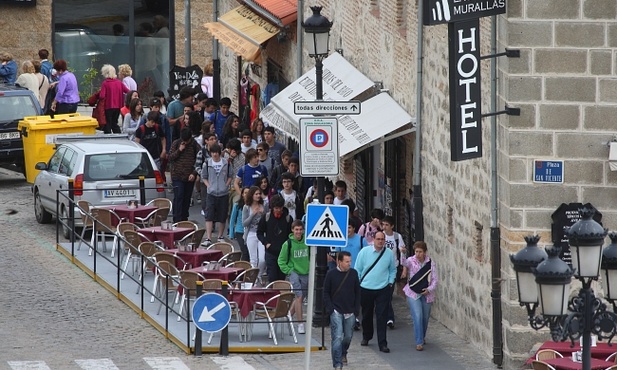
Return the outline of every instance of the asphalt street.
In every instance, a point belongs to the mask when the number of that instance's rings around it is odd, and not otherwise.
[[[55,250],[55,224],[40,225],[35,221],[30,187],[19,174],[0,168],[0,230],[2,230],[0,268],[0,294],[2,298],[0,321],[0,369],[229,369],[248,370],[299,369],[304,367],[304,353],[284,354],[234,354],[227,357],[208,355],[197,357],[184,353],[133,311],[104,289]],[[425,351],[417,352],[412,348],[413,336],[412,325],[407,306],[402,297],[396,296],[394,301],[397,318],[396,329],[388,330],[389,354],[380,353],[374,339],[367,348],[359,345],[361,334],[356,332],[350,349],[348,369],[495,369],[487,355],[480,353],[433,319],[430,324]],[[311,352],[311,369],[332,369],[330,351]],[[191,219],[204,223],[199,213],[200,205],[196,204],[191,210]],[[314,337],[321,339],[321,330],[313,330]],[[329,335],[326,329],[326,343],[329,347]]]

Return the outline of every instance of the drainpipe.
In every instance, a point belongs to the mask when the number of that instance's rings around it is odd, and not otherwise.
[[[219,55],[218,50],[218,40],[214,37],[212,37],[212,51],[213,73],[213,98],[218,102],[221,98],[221,88],[220,84],[221,80],[220,78],[221,70]],[[218,0],[213,0],[213,21],[216,22],[218,21]]]
[[[493,362],[501,369],[503,362],[502,316],[501,295],[501,265],[500,234],[498,208],[497,154],[497,118],[494,114],[491,118],[491,161],[490,165],[491,169],[491,225],[490,238],[492,287],[491,289],[493,328]],[[496,68],[497,58],[491,58],[491,112],[497,111],[496,82]],[[491,26],[491,54],[496,55],[496,27],[497,17],[492,15]]]
[[[302,0],[298,0],[297,9],[297,51],[296,74],[297,79],[301,77],[303,73],[303,44],[304,34],[302,26],[303,17],[304,1]]]
[[[184,10],[185,24],[185,67],[189,67],[191,64],[191,14],[190,0],[185,0],[184,2],[185,12]]]
[[[417,1],[418,5],[417,16],[418,20],[417,39],[417,76],[416,99],[416,125],[415,140],[414,161],[413,172],[414,170],[413,200],[415,219],[415,240],[424,240],[423,219],[422,185],[421,166],[421,154],[422,132],[422,109],[423,65],[423,1]]]

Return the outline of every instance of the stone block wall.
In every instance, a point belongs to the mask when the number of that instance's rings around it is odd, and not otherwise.
[[[615,133],[614,117],[617,109],[616,92],[617,3],[611,0],[548,0],[544,1],[510,0],[508,13],[498,20],[498,41],[501,47],[521,49],[521,59],[499,59],[499,103],[521,107],[521,117],[499,117],[499,193],[502,234],[502,263],[504,282],[503,287],[505,368],[517,368],[535,343],[547,340],[550,336],[545,332],[535,333],[525,320],[526,311],[518,305],[516,285],[508,256],[525,246],[523,236],[532,233],[542,235],[540,246],[551,244],[551,215],[561,203],[590,202],[602,212],[604,226],[613,230],[617,227],[617,176],[608,169],[608,143]],[[545,184],[532,182],[534,160],[564,160],[564,184]]]
[[[23,61],[37,59],[38,61],[38,50],[42,48],[46,48],[51,50],[51,28],[52,10],[51,6],[52,0],[38,0],[36,7],[25,7],[0,4],[0,34],[2,34],[2,42],[0,46],[0,50],[7,51],[13,55],[14,59],[20,67]]]

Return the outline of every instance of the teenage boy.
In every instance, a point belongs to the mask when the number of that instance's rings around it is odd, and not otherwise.
[[[302,303],[303,297],[308,291],[309,255],[309,249],[304,240],[304,225],[301,220],[295,220],[292,224],[292,231],[287,242],[282,246],[278,260],[278,264],[282,272],[289,276],[289,280],[291,283],[296,297],[289,313],[296,316],[296,321],[300,322],[298,325],[298,334],[305,334],[305,329],[303,321]]]
[[[162,111],[162,109],[164,106],[164,101],[157,97],[153,97],[149,102],[150,110],[159,113],[157,117],[157,122],[162,128],[165,134],[166,144],[166,150],[169,154],[173,140],[172,139],[172,130],[169,121],[166,116]],[[161,161],[161,166],[160,168],[162,176],[166,179],[167,177],[165,173],[167,170],[168,159],[166,158]],[[147,115],[143,115],[138,126],[145,125],[147,119]]]
[[[216,145],[220,147],[217,140],[215,133],[206,133],[203,137],[204,145],[198,153],[196,159],[194,163],[195,171],[200,175],[202,172],[204,164],[210,157],[209,150],[208,150],[211,146]],[[202,199],[201,206],[201,212],[202,216],[205,216],[206,208],[206,202],[204,201],[207,197],[207,189],[205,185],[201,185],[199,189],[200,194],[199,195],[200,199]],[[197,181],[201,181],[199,177]]]
[[[399,282],[402,277],[406,277],[407,273],[405,268],[400,263],[401,252],[400,248],[404,248],[405,244],[402,237],[398,232],[394,231],[394,217],[385,215],[383,218],[381,224],[386,240],[385,246],[392,251],[395,256],[396,267],[397,269],[396,278],[395,282]],[[394,329],[395,323],[395,318],[392,303],[392,296],[396,288],[396,284],[393,284],[392,290],[388,307],[388,318],[387,325],[390,329]]]
[[[272,188],[276,188],[279,184],[277,183],[280,181],[280,177],[284,172],[288,172],[289,159],[291,158],[292,152],[288,150],[284,150],[281,154],[280,161],[275,160],[275,166],[270,176],[270,182]],[[272,158],[271,152],[269,149],[268,155]]]
[[[283,152],[287,148],[281,143],[276,141],[275,130],[273,126],[269,126],[264,128],[263,133],[265,142],[269,145],[269,156],[274,159],[277,165],[281,164],[281,156]]]
[[[172,139],[174,140],[179,137],[180,127],[179,123],[185,112],[184,108],[188,106],[192,108],[194,100],[195,90],[189,87],[183,87],[180,91],[178,100],[175,100],[170,103],[167,108],[167,117],[169,121],[170,125],[172,129]]]
[[[159,171],[161,167],[161,160],[167,158],[166,141],[165,134],[161,126],[157,122],[159,113],[151,110],[146,117],[146,123],[138,128],[135,133],[135,141],[147,149],[157,165]]]
[[[284,205],[287,209],[290,215],[293,220],[301,220],[304,213],[303,200],[296,190],[293,189],[294,179],[293,175],[288,172],[283,173],[281,182],[282,184],[282,189],[279,194],[283,197],[284,201]]]
[[[335,182],[334,189],[335,196],[333,204],[337,205],[341,205],[344,200],[348,198],[347,190],[347,186],[346,182],[342,180],[339,180]]]
[[[265,246],[265,258],[268,277],[268,281],[271,282],[278,280],[285,280],[286,276],[281,270],[278,264],[278,258],[282,249],[289,237],[292,230],[291,226],[293,221],[289,215],[288,211],[284,206],[284,200],[281,195],[275,193],[270,200],[270,211],[261,217],[258,226],[257,233],[257,237],[261,243]]]
[[[268,176],[267,169],[263,166],[259,165],[259,160],[256,149],[249,149],[245,155],[246,160],[247,164],[243,166],[238,170],[234,184],[236,194],[241,194],[241,187],[250,187],[256,184],[257,179],[263,176]]]
[[[258,144],[257,144],[256,148],[259,158],[259,163],[264,166],[267,170],[270,175],[273,171],[275,166],[275,162],[273,158],[272,158],[268,155],[269,149],[268,143],[262,142]]]
[[[355,322],[355,318],[359,316],[360,306],[360,284],[357,271],[351,268],[352,259],[351,254],[347,251],[342,251],[337,254],[336,267],[328,271],[324,280],[323,293],[323,301],[326,309],[326,313],[330,315],[331,339],[331,353],[333,364],[335,370],[342,370],[343,366],[348,364],[347,355],[348,351],[353,335],[353,327]]]
[[[242,142],[241,148],[242,152],[246,154],[246,152],[250,149],[256,149],[257,145],[255,141],[254,141],[252,137],[252,132],[247,129],[242,131],[241,136],[241,144]]]
[[[233,177],[229,161],[225,160],[221,155],[221,150],[220,145],[216,144],[209,147],[209,151],[210,157],[203,166],[202,175],[203,182],[207,189],[207,197],[206,202],[207,206],[205,214],[206,224],[206,243],[210,243],[212,236],[213,223],[217,221],[218,239],[219,242],[224,241],[223,236],[228,213],[229,193],[229,187]]]
[[[209,115],[209,120],[214,124],[217,137],[222,138],[223,136],[223,128],[228,118],[232,112],[230,112],[231,102],[231,98],[225,97],[220,100],[220,108],[213,113]]]
[[[191,131],[187,126],[181,130],[180,137],[172,143],[169,155],[169,160],[171,164],[171,178],[174,189],[173,210],[173,222],[188,220],[190,203],[196,178],[198,173],[195,171],[194,164],[196,156],[200,150],[199,146],[192,136]]]
[[[230,162],[232,169],[232,174],[237,174],[240,169],[246,163],[245,159],[245,155],[241,151],[241,144],[239,140],[233,137],[227,144],[226,149],[227,153],[226,157]],[[239,199],[241,193],[236,191],[235,184],[234,180],[234,186],[230,190],[230,194],[229,211],[230,215],[234,205]]]

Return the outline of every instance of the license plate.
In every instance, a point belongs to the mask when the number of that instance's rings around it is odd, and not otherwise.
[[[19,139],[20,137],[20,133],[18,132],[9,132],[7,133],[0,133],[0,140],[6,140],[15,139]]]
[[[106,198],[127,197],[135,197],[136,193],[135,189],[110,189],[104,191],[104,197]]]

